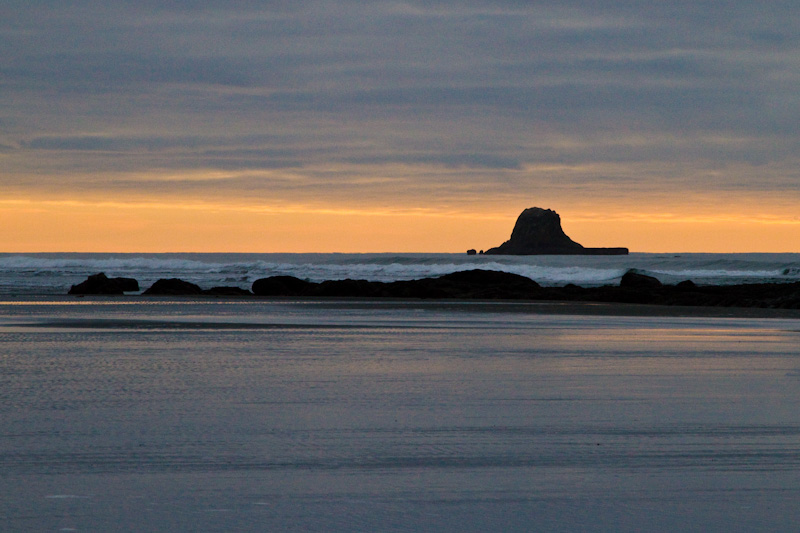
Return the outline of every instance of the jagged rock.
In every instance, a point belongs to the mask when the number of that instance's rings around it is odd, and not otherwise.
[[[130,278],[117,277],[115,278],[109,278],[103,273],[88,276],[87,280],[71,287],[68,294],[75,295],[121,295],[125,292],[134,292],[139,291],[139,286],[137,280]]]
[[[193,295],[200,295],[204,292],[198,285],[176,278],[158,279],[150,288],[143,292],[143,295],[166,295],[170,296]]]
[[[467,255],[477,255],[477,251],[474,249],[471,249],[467,250]]]
[[[586,248],[569,238],[564,232],[561,226],[560,216],[553,210],[534,207],[526,209],[519,215],[509,240],[497,247],[487,250],[485,254],[502,255],[542,255],[547,254],[554,255],[558,254],[571,255],[624,255],[628,253],[628,248]]]

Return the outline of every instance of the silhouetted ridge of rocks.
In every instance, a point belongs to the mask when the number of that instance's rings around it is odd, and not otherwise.
[[[541,286],[530,278],[510,273],[477,269],[452,273],[435,278],[427,278],[406,281],[382,282],[349,279],[324,281],[320,283],[309,282],[288,276],[278,276],[257,280],[253,285],[253,293],[258,296],[346,297],[423,298],[505,299],[531,298]]]
[[[689,280],[673,285],[664,285],[655,277],[631,270],[621,277],[620,284],[586,288],[571,284],[560,287],[543,287],[530,278],[506,272],[477,269],[457,272],[437,277],[405,281],[383,282],[349,279],[312,282],[289,276],[275,276],[256,280],[252,286],[252,292],[236,287],[215,287],[205,291],[195,284],[174,278],[158,280],[142,295],[153,296],[285,297],[319,297],[425,299],[515,300],[626,303],[678,306],[734,307],[800,309],[800,283],[770,283],[716,286],[699,286]],[[123,278],[106,278],[98,274],[89,277],[85,283],[73,287],[69,294],[120,294],[119,286],[133,290],[135,280]],[[113,287],[116,292],[82,292],[87,287],[108,291]],[[114,279],[127,281],[121,285],[111,283]]]
[[[363,280],[335,280],[316,283],[285,276],[260,279],[253,284],[253,293],[258,296],[392,298],[489,299],[653,304],[658,305],[725,307],[750,307],[800,309],[800,283],[773,283],[717,286],[699,286],[688,280],[672,285],[664,285],[657,278],[633,271],[626,272],[618,285],[585,288],[572,284],[561,287],[543,287],[531,279],[511,273],[482,270],[469,270],[432,278],[391,282],[374,282]]]
[[[570,239],[564,232],[561,226],[560,216],[553,210],[534,207],[524,210],[519,216],[513,229],[510,239],[499,246],[485,251],[486,255],[628,255],[628,248],[587,248]]]

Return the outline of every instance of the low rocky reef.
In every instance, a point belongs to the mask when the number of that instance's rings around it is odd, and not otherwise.
[[[457,272],[438,277],[404,281],[386,282],[347,279],[312,282],[289,276],[274,276],[257,280],[252,284],[252,292],[238,287],[216,287],[204,290],[194,284],[178,279],[160,279],[141,294],[147,296],[287,297],[318,298],[333,297],[356,298],[518,300],[539,301],[590,302],[686,306],[800,309],[800,283],[775,283],[709,286],[699,286],[689,280],[673,285],[664,285],[656,278],[631,270],[621,277],[620,284],[586,288],[571,284],[561,287],[543,287],[532,279],[512,273],[477,269]],[[95,274],[83,283],[73,286],[69,293],[77,295],[108,295],[139,290],[125,278],[108,278],[103,274]]]

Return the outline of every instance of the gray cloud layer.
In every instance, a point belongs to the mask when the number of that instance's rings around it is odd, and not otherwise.
[[[594,185],[631,187],[633,176],[639,193],[667,193],[677,185],[696,192],[750,188],[782,195],[799,193],[798,166],[800,107],[800,15],[794,2],[580,2],[347,1],[291,2],[204,1],[162,2],[54,1],[26,2],[7,0],[0,9],[0,161],[7,170],[0,175],[2,188],[164,191],[164,181],[133,178],[155,172],[182,172],[185,179],[172,183],[172,189],[208,194],[211,182],[219,193],[235,196],[258,190],[285,198],[324,196],[346,200],[356,182],[368,198],[389,203],[399,194],[447,203],[463,191],[531,194],[545,186],[587,191]],[[192,181],[192,170],[230,172],[229,179]],[[558,177],[532,169],[561,165],[574,169]],[[281,169],[292,179],[275,178]]]

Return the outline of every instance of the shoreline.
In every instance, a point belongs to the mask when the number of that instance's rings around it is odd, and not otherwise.
[[[26,296],[0,295],[0,306],[47,305],[68,305],[117,304],[128,305],[161,303],[168,304],[249,303],[309,305],[319,307],[328,307],[333,310],[348,309],[402,309],[441,310],[469,312],[579,316],[693,318],[771,319],[800,320],[800,309],[763,308],[759,307],[687,306],[610,302],[542,300],[468,299],[443,298],[439,299],[374,298],[354,297],[224,296],[194,296],[90,295],[82,296],[60,295],[40,295]]]

